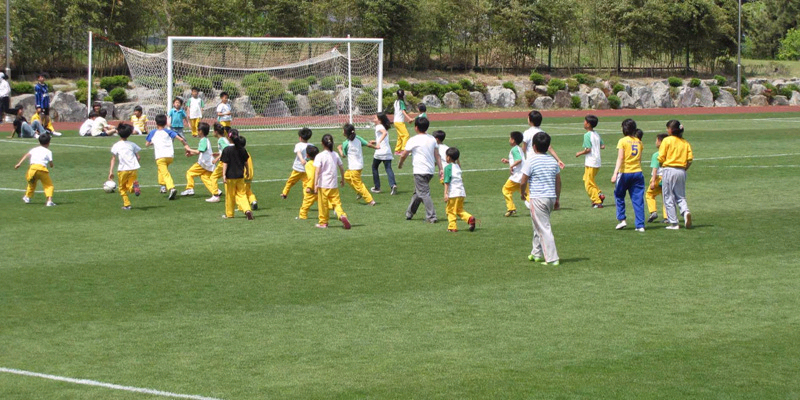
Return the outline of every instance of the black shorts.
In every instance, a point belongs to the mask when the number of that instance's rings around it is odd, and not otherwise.
[[[42,107],[42,110],[43,114],[49,116],[49,113],[50,107]]]
[[[0,112],[8,114],[15,114],[17,113],[11,111],[10,106],[10,98],[6,96],[7,97],[4,97],[0,98]]]

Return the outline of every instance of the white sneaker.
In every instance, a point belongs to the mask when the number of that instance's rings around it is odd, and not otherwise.
[[[193,189],[186,189],[185,191],[181,192],[181,196],[193,196],[195,194]]]
[[[638,232],[645,232],[645,228],[636,228],[635,231]]]
[[[48,201],[46,204],[47,207],[57,206],[55,205],[57,204],[52,201]]]
[[[678,224],[674,224],[676,225],[669,225],[664,229],[673,230],[679,230],[680,228]]]
[[[216,203],[220,202],[220,197],[218,196],[213,196],[209,198],[204,201],[211,203]]]
[[[25,196],[23,196],[22,199],[25,204],[29,204],[31,200],[29,197]]]
[[[626,221],[624,219],[617,224],[615,229],[618,230],[624,229],[627,225]]]
[[[160,189],[160,193],[166,193],[167,189],[166,191],[166,186],[161,186]]]
[[[370,188],[370,190],[372,193],[381,193],[381,190],[379,189],[375,189],[377,188],[374,187]]]
[[[62,133],[56,131],[52,131],[54,132],[51,132],[53,136],[58,137],[62,136]]]

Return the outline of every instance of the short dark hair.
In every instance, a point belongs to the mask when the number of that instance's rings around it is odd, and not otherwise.
[[[446,137],[446,133],[445,132],[441,130],[437,130],[432,133],[432,135],[437,141],[442,142],[444,141]]]
[[[313,133],[311,129],[307,127],[304,127],[299,130],[298,135],[303,140],[307,141],[311,138]]]
[[[37,78],[41,77],[45,78],[47,77],[45,73],[44,72],[40,72],[37,76]]]
[[[38,140],[41,145],[45,145],[50,143],[51,138],[49,134],[48,133],[44,133],[39,136]]]
[[[123,138],[127,138],[132,134],[133,130],[131,126],[127,124],[121,123],[120,123],[117,128],[117,132],[120,137]]]
[[[510,134],[510,136],[514,141],[517,145],[521,144],[523,140],[523,135],[521,132],[517,131],[512,131]]]
[[[657,139],[658,141],[662,141],[670,135],[666,133],[662,133],[662,134],[657,135]]]
[[[179,101],[181,105],[184,103],[183,99],[180,97],[175,97],[173,101],[174,104],[174,101]]]
[[[460,156],[460,154],[459,150],[455,147],[450,147],[446,152],[446,156],[450,158],[454,162],[458,160]]]
[[[209,133],[210,127],[208,123],[204,122],[200,122],[198,125],[198,128],[197,128],[201,134],[205,137],[207,137]]]
[[[537,127],[541,125],[543,118],[542,114],[538,111],[536,110],[532,110],[528,115],[528,119],[533,125]]]
[[[157,114],[155,118],[156,125],[159,127],[165,127],[167,123],[167,116],[164,114]]]
[[[639,140],[642,140],[644,133],[641,129],[637,129],[635,135]]]
[[[425,112],[427,111],[427,107],[424,103],[420,103],[417,107],[419,111],[424,113]]]
[[[427,132],[427,131],[429,127],[430,123],[428,119],[424,117],[419,118],[415,119],[414,126],[417,127],[420,132]]]
[[[99,115],[96,111],[92,111],[88,114],[88,118],[95,118],[99,116]]]
[[[316,146],[312,145],[310,145],[306,147],[306,153],[307,157],[311,160],[314,160],[317,155],[319,154],[319,150]]]
[[[595,128],[598,124],[599,120],[597,116],[592,115],[588,115],[585,117],[585,121],[593,128]]]
[[[199,92],[200,91],[198,87],[194,86],[196,87],[193,87],[192,86],[191,91],[195,91]]]
[[[138,105],[134,107],[134,112],[138,111],[141,112],[143,111],[143,108],[139,105]]]
[[[547,152],[550,146],[551,141],[551,137],[544,131],[540,131],[534,135],[532,141],[537,153],[538,152],[543,154]]]
[[[626,136],[633,136],[636,134],[637,126],[635,121],[629,118],[622,121],[621,127],[622,126],[623,135]]]
[[[217,133],[222,134],[224,137],[225,133],[225,130],[223,126],[218,122],[215,122],[213,126],[214,132]]]
[[[104,109],[100,109],[98,113],[99,116],[103,118],[105,118],[107,115],[107,111]]]
[[[229,97],[229,94],[226,92],[224,91],[220,93],[220,98],[225,97]]]

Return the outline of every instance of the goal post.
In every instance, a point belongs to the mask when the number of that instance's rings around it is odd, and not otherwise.
[[[349,38],[195,37],[169,36],[163,53],[149,54],[121,46],[135,86],[144,110],[152,121],[154,114],[168,110],[177,96],[187,100],[193,87],[199,88],[204,102],[203,119],[207,121],[216,119],[216,107],[220,101],[220,92],[229,93],[234,125],[241,130],[291,129],[304,126],[321,128],[336,127],[348,122],[363,128],[371,123],[373,115],[383,109],[383,38]]]

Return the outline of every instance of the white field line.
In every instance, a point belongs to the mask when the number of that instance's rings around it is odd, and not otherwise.
[[[182,394],[174,393],[152,389],[126,386],[108,383],[85,379],[78,379],[66,377],[45,374],[27,371],[0,367],[0,372],[24,376],[33,377],[57,381],[82,385],[100,387],[111,389],[157,396],[173,398],[200,400],[221,400],[221,399],[196,395]]]

